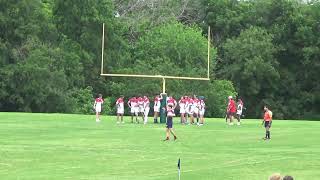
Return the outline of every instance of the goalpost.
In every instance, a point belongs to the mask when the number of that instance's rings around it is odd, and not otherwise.
[[[101,56],[101,71],[100,76],[111,77],[123,77],[142,78],[153,78],[162,79],[162,93],[166,95],[166,79],[170,79],[187,80],[194,80],[209,81],[210,79],[210,26],[208,27],[208,31],[207,60],[207,77],[199,78],[201,77],[190,77],[176,76],[158,75],[154,75],[134,74],[124,74],[112,73],[108,73],[104,72],[104,49],[105,41],[104,43],[105,35],[105,23],[103,23],[102,28],[102,37]],[[164,98],[161,103],[160,114],[160,121],[161,123],[165,123],[165,114],[161,108],[166,106],[165,98]]]

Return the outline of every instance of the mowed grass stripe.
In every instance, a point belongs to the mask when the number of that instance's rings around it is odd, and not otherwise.
[[[93,115],[48,114],[27,113],[0,113],[0,179],[160,179],[177,179],[177,160],[181,157],[182,173],[181,179],[265,179],[274,172],[293,175],[297,179],[313,179],[320,176],[320,154],[320,146],[318,142],[320,122],[302,121],[274,121],[271,133],[272,141],[263,141],[264,131],[259,120],[244,120],[241,126],[227,126],[223,119],[207,119],[205,126],[200,127],[194,126],[186,126],[178,124],[178,118],[175,119],[174,127],[178,135],[178,141],[163,142],[165,134],[164,124],[151,124],[152,120],[150,116],[148,125],[130,123],[130,117],[125,117],[126,124],[115,124],[116,116],[103,116],[101,123],[97,124]]]

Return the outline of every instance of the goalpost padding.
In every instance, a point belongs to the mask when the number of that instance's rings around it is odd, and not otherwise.
[[[160,123],[166,123],[166,112],[164,108],[166,108],[166,103],[167,95],[166,93],[162,93],[162,97],[160,107]]]

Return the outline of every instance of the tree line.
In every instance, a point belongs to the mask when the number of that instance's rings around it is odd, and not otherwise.
[[[318,119],[320,112],[320,84],[319,80],[320,54],[320,1],[278,0],[201,0],[197,1],[185,0],[136,1],[132,0],[117,1],[109,0],[1,0],[0,7],[0,111],[83,113],[91,113],[92,101],[96,94],[102,93],[106,99],[104,107],[106,115],[114,113],[114,102],[118,96],[123,95],[128,98],[135,95],[146,95],[152,97],[161,92],[161,81],[155,79],[121,78],[105,78],[100,76],[102,23],[106,23],[104,57],[105,61],[104,70],[111,73],[141,74],[206,77],[208,25],[211,29],[210,81],[193,81],[167,80],[167,92],[177,98],[183,95],[200,95],[206,97],[207,110],[206,115],[210,117],[220,117],[224,115],[227,98],[230,95],[241,97],[247,108],[246,117],[260,118],[263,105],[268,103],[278,119]]]

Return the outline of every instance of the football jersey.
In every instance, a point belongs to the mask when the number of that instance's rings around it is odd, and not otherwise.
[[[154,106],[160,106],[160,102],[161,98],[157,97],[155,97],[154,102]]]
[[[272,112],[269,110],[265,112],[264,115],[264,120],[267,121],[272,121]]]
[[[236,112],[236,107],[235,102],[232,98],[231,100],[230,98],[228,106],[228,111],[233,113]]]
[[[104,100],[101,98],[96,98],[95,101],[96,106],[101,106],[103,104]]]
[[[120,109],[124,108],[124,102],[123,98],[118,98],[116,102],[117,108],[122,108]]]
[[[168,109],[167,107],[167,116],[171,116],[169,117],[175,116],[174,109],[169,107]]]
[[[176,101],[174,98],[170,97],[167,99],[167,105],[170,105],[175,106],[177,102]]]
[[[144,97],[143,106],[145,107],[149,107],[150,101],[148,100],[150,99],[146,97],[145,99]]]
[[[184,108],[186,104],[186,99],[182,98],[179,100],[179,104],[180,108]]]
[[[137,102],[139,106],[143,106],[144,102],[144,99],[141,97],[140,96],[137,100]]]
[[[205,104],[204,100],[200,100],[199,105],[199,109],[203,110],[204,108],[205,110]]]
[[[130,99],[129,102],[131,106],[131,108],[136,107],[137,107],[138,103],[137,105],[137,101],[136,97],[134,97]]]

